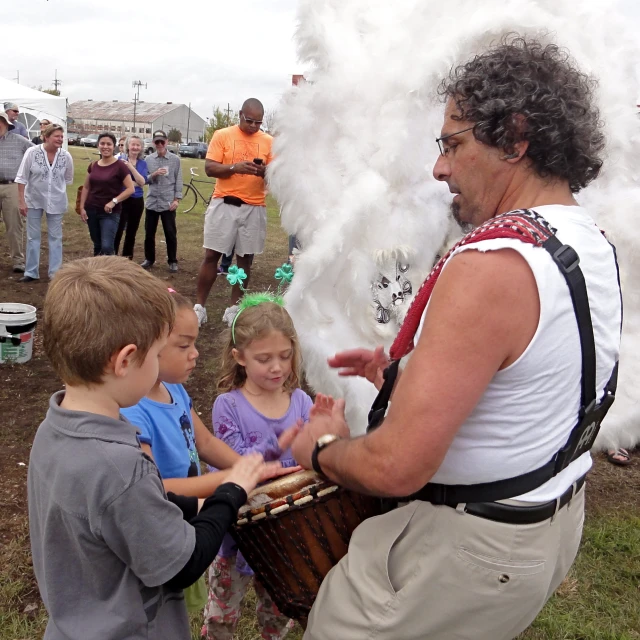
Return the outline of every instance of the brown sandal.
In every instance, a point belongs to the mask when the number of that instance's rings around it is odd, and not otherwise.
[[[630,455],[628,451],[624,448],[619,448],[616,450],[609,450],[607,454],[607,460],[611,463],[618,466],[627,466],[633,463]]]

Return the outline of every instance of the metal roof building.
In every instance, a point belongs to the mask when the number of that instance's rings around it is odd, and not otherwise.
[[[68,129],[85,134],[111,131],[117,136],[135,132],[143,137],[151,137],[153,131],[161,129],[168,133],[173,128],[181,130],[183,142],[201,140],[206,121],[185,104],[163,103],[153,103],[142,101],[136,102],[134,114],[134,103],[130,102],[85,100],[70,104],[68,114],[73,120]]]

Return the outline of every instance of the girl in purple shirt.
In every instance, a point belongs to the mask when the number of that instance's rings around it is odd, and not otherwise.
[[[300,372],[300,348],[291,317],[283,307],[274,302],[264,301],[257,305],[242,308],[236,317],[228,343],[223,351],[221,373],[217,386],[220,393],[213,406],[213,422],[215,435],[241,455],[255,451],[263,454],[265,461],[280,460],[283,466],[292,467],[296,465],[290,450],[283,452],[278,448],[278,437],[299,420],[308,421],[312,402],[311,398],[299,388]],[[263,640],[283,639],[294,623],[280,613],[237,550],[232,538],[228,534],[209,572],[209,595],[202,635],[209,640],[231,639],[240,616],[242,602],[249,584],[253,578],[257,597],[257,614]]]

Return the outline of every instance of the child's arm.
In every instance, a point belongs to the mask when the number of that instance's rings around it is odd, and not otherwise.
[[[225,470],[187,478],[173,478],[163,479],[163,484],[166,491],[185,496],[189,496],[199,498],[207,498],[212,495],[219,486],[227,481],[227,476],[231,470]],[[151,447],[145,443],[141,443],[142,450],[153,459],[153,455]]]
[[[200,459],[214,467],[221,469],[227,469],[237,462],[241,456],[225,443],[217,438],[209,431],[192,407],[191,413],[194,429],[194,435],[197,449]]]

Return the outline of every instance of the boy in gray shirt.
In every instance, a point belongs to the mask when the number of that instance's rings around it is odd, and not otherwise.
[[[28,484],[30,532],[34,571],[49,618],[45,640],[124,639],[188,640],[191,634],[182,590],[197,580],[215,557],[224,535],[250,490],[260,481],[278,472],[274,465],[265,465],[260,455],[247,456],[233,466],[224,484],[199,507],[198,499],[166,494],[155,463],[141,451],[135,427],[119,415],[120,408],[136,404],[153,386],[158,376],[158,357],[174,319],[174,303],[165,285],[133,263],[110,255],[71,262],[59,270],[48,290],[44,308],[44,344],[48,357],[67,387],[52,396],[46,418],[37,430],[30,457]]]

